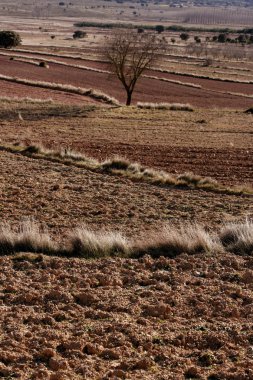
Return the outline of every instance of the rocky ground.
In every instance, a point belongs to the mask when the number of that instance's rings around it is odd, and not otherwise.
[[[52,258],[27,254],[0,258],[1,271],[0,278],[1,337],[0,350],[0,377],[5,378],[56,380],[79,379],[132,379],[181,380],[185,379],[234,380],[249,380],[253,378],[253,336],[252,332],[253,302],[253,257],[239,257],[231,254],[221,255],[213,253],[193,256],[181,255],[174,259],[161,258],[153,261],[148,255],[139,260],[127,259],[108,259],[93,261],[74,259]]]

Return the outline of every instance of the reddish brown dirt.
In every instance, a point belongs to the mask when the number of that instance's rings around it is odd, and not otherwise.
[[[253,84],[235,83],[223,81],[196,78],[184,75],[169,74],[151,70],[146,74],[156,76],[160,78],[165,78],[173,80],[177,80],[183,82],[191,83],[195,84],[200,85],[205,89],[210,89],[216,91],[231,92],[245,94],[249,95],[253,95]],[[196,69],[196,75],[198,74]],[[225,73],[224,76],[225,78]]]
[[[34,380],[121,379],[152,379],[181,380],[188,379],[251,380],[253,376],[253,336],[252,332],[253,302],[253,257],[238,257],[230,254],[220,255],[214,254],[189,256],[183,254],[172,260],[163,258],[154,260],[147,256],[140,260],[120,259],[107,259],[88,262],[77,259],[50,258],[30,255],[0,258],[1,271],[0,276],[1,291],[0,295],[1,315],[0,372],[2,377]]]
[[[106,93],[116,98],[121,102],[125,102],[125,93],[119,81],[112,75],[87,71],[75,68],[70,68],[51,63],[49,69],[40,68],[23,62],[11,61],[6,57],[0,57],[1,70],[1,74],[5,75],[33,80],[38,80],[50,82],[69,84],[79,87],[90,88],[94,88]],[[190,103],[199,107],[230,107],[236,109],[248,107],[252,106],[252,99],[210,92],[204,89],[199,89],[143,78],[137,84],[133,97],[133,102],[141,101],[154,102],[169,102]],[[29,87],[27,87],[27,96],[29,96]]]
[[[1,94],[2,97],[19,98],[23,98],[28,97],[32,99],[40,99],[45,100],[50,99],[56,102],[67,104],[84,104],[82,103],[91,104],[98,104],[100,103],[89,97],[68,93],[61,91],[52,90],[35,87],[28,86],[24,85],[0,80],[0,84]]]

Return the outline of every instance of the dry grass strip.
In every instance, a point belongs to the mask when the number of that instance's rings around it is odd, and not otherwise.
[[[231,252],[237,255],[253,255],[253,221],[247,220],[244,222],[228,224],[221,227],[219,231],[207,231],[203,226],[195,224],[188,224],[182,225],[178,228],[172,225],[166,225],[162,230],[149,233],[148,237],[144,239],[135,239],[129,240],[120,233],[106,230],[95,231],[91,230],[84,225],[71,231],[68,236],[68,240],[64,245],[53,240],[47,230],[43,229],[34,221],[29,220],[22,222],[18,228],[13,228],[8,224],[4,224],[0,225],[0,255],[12,255],[20,252],[24,252],[63,256],[68,257],[78,257],[88,259],[93,259],[105,257],[127,257],[138,258],[147,254],[155,258],[162,256],[172,258],[184,253],[191,255],[202,253],[220,253]]]
[[[131,162],[124,158],[115,156],[117,157],[103,161],[99,161],[93,158],[88,157],[81,153],[76,152],[69,149],[62,149],[58,151],[49,149],[39,145],[31,145],[26,147],[22,146],[14,146],[0,145],[0,150],[7,151],[13,153],[17,153],[37,159],[46,159],[50,161],[62,163],[66,165],[72,165],[96,172],[125,177],[135,181],[147,183],[158,186],[179,188],[182,189],[197,189],[222,194],[253,196],[253,189],[250,187],[228,187],[218,183],[215,179],[208,177],[202,177],[191,173],[185,173],[176,176],[164,171],[149,168],[135,162]]]
[[[142,102],[138,102],[137,105],[138,108],[142,109],[161,110],[183,111],[193,112],[195,110],[194,109],[190,104],[174,103],[158,103]]]
[[[2,80],[20,84],[28,85],[28,86],[44,88],[54,90],[72,93],[89,97],[103,102],[107,104],[118,106],[119,102],[114,98],[108,95],[97,90],[91,89],[87,89],[70,85],[55,83],[40,81],[36,81],[2,75],[0,75],[0,80]]]

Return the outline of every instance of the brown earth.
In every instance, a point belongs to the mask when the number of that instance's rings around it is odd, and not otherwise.
[[[0,377],[38,380],[113,379],[134,379],[181,380],[185,379],[248,380],[253,379],[253,336],[252,332],[253,302],[253,257],[239,257],[231,254],[219,255],[214,253],[189,256],[183,254],[174,259],[161,258],[154,260],[147,256],[140,260],[120,259],[107,259],[92,261],[73,259],[51,258],[26,254],[22,256],[0,258],[1,271],[0,276],[1,337],[0,350]]]

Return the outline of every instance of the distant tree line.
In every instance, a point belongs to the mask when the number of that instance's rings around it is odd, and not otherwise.
[[[188,27],[180,25],[162,26],[164,25],[135,25],[130,23],[126,24],[120,23],[109,23],[89,22],[83,21],[85,22],[78,22],[73,25],[80,28],[83,27],[95,27],[106,28],[110,29],[115,28],[129,29],[138,28],[145,30],[155,30],[159,33],[164,31],[189,32],[204,32],[223,33],[230,34],[228,33],[247,34],[253,34],[253,28],[234,29],[228,28],[214,28]]]

